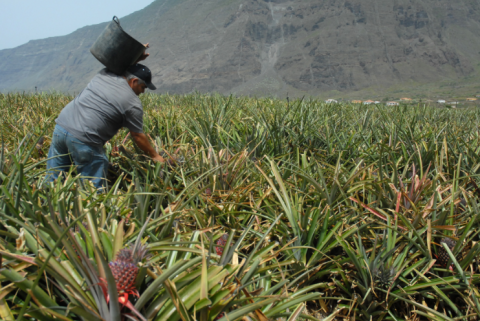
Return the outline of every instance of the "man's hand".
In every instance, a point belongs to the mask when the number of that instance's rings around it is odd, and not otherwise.
[[[162,156],[158,155],[158,156],[152,158],[153,161],[163,163],[165,162],[165,160]]]
[[[144,52],[137,61],[136,63],[140,62],[141,61],[146,59],[150,54],[146,53],[145,52],[144,50]],[[148,43],[143,46],[145,46],[145,50],[148,49],[149,47],[149,43]]]

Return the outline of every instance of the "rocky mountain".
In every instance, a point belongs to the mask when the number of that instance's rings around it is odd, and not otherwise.
[[[442,81],[456,82],[476,76],[480,60],[480,2],[469,0],[306,0],[299,1],[274,0],[157,0],[147,7],[120,20],[125,30],[141,42],[150,42],[150,56],[145,62],[153,71],[157,92],[186,93],[194,91],[260,95],[317,95],[327,92],[344,93],[361,90],[391,90],[399,86],[415,86]],[[31,41],[17,48],[0,51],[0,90],[31,90],[36,86],[43,90],[80,91],[102,66],[88,51],[107,23],[84,27],[66,36]]]

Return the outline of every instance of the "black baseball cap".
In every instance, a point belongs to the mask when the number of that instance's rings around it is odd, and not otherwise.
[[[144,65],[140,64],[136,64],[131,66],[126,70],[131,74],[132,74],[145,82],[147,86],[150,90],[154,90],[157,88],[151,83],[152,75],[150,69]]]

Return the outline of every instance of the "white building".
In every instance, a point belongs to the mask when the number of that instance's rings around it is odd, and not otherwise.
[[[334,99],[328,99],[324,102],[327,103],[338,103],[338,101]]]
[[[441,104],[445,104],[447,102],[445,100],[439,99],[441,100],[437,100],[437,103]]]
[[[399,103],[394,101],[390,101],[386,103],[386,106],[398,106],[399,104]]]

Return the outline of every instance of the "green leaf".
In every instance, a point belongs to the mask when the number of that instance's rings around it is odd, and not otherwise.
[[[99,259],[105,273],[105,279],[107,283],[107,288],[109,297],[109,301],[110,315],[111,320],[120,320],[121,316],[118,293],[117,290],[117,285],[110,268],[108,264],[99,250],[97,246],[95,249],[96,255]]]

